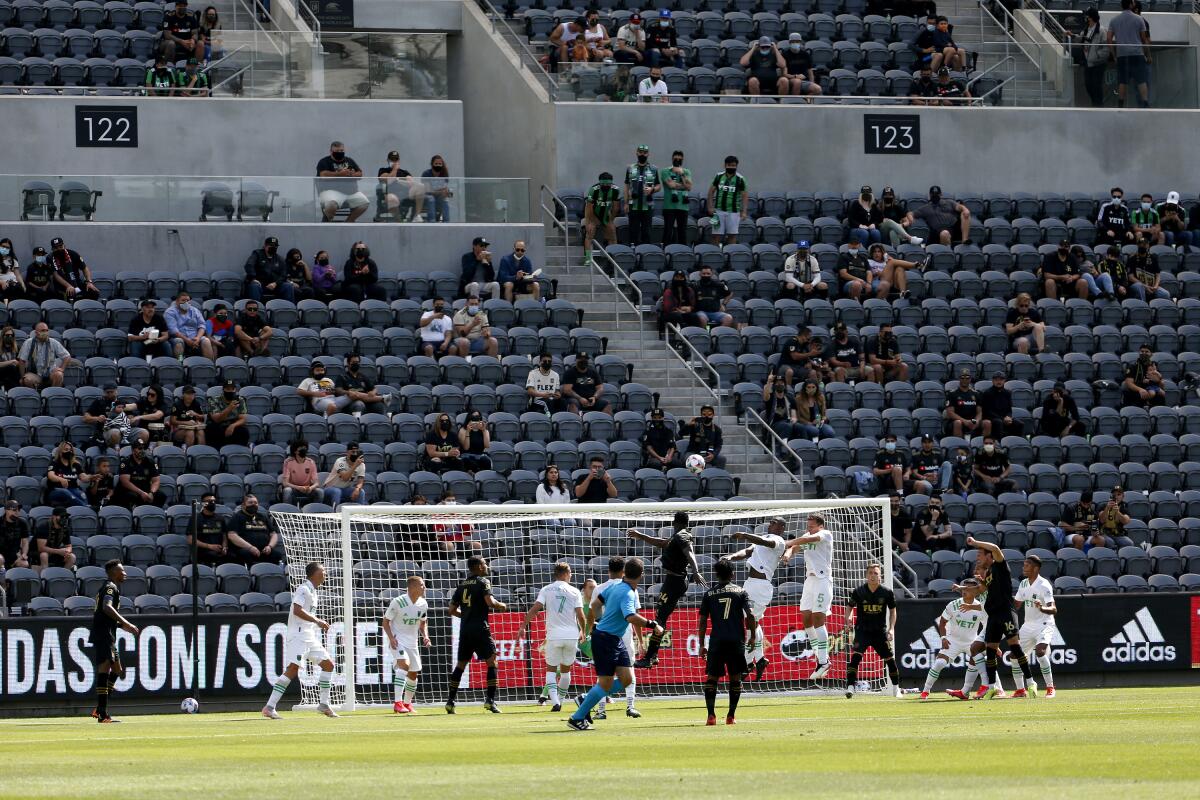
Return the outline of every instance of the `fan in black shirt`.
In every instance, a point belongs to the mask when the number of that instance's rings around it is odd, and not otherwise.
[[[958,388],[947,395],[947,402],[944,414],[947,433],[960,437],[970,437],[981,428],[982,414],[977,393],[973,390],[971,382],[972,374],[968,371],[964,371],[960,373]]]
[[[853,698],[859,666],[868,648],[872,648],[884,660],[893,688],[899,689],[899,673],[892,646],[898,613],[894,594],[892,590],[882,585],[882,568],[877,564],[869,564],[866,573],[866,583],[854,589],[850,596],[850,603],[855,620],[853,651],[846,673],[846,698]]]
[[[977,557],[977,567],[985,571],[984,581],[986,592],[984,608],[988,616],[984,632],[986,653],[987,687],[983,699],[990,699],[996,694],[1001,643],[1005,644],[1010,657],[1021,669],[1025,683],[1025,688],[1019,687],[1012,697],[1036,696],[1036,689],[1031,670],[1024,652],[1020,647],[1016,612],[1014,608],[1012,578],[1009,566],[1000,547],[992,543],[976,541],[973,537],[967,537],[966,544],[979,550]]]
[[[744,676],[747,672],[746,651],[747,631],[754,642],[757,623],[752,613],[750,598],[743,588],[733,583],[733,564],[725,559],[720,559],[714,569],[718,584],[705,593],[700,606],[698,618],[698,639],[701,643],[700,654],[706,661],[706,681],[704,691],[708,715],[707,725],[715,725],[715,703],[718,683],[723,675],[728,677],[729,705],[726,722],[733,725]],[[712,633],[705,645],[705,637],[710,618],[712,622]]]
[[[652,536],[631,527],[627,533],[629,538],[645,542],[662,550],[660,562],[665,573],[656,607],[656,620],[661,627],[657,633],[651,635],[646,654],[633,665],[640,669],[651,668],[657,664],[657,655],[670,616],[687,591],[688,578],[687,571],[690,566],[695,581],[706,587],[708,583],[701,574],[693,549],[692,535],[689,531],[689,515],[683,511],[675,513],[672,524],[673,534],[667,538]]]
[[[1005,373],[997,372],[992,375],[992,385],[978,396],[983,419],[982,430],[983,435],[991,435],[999,439],[1006,435],[1021,435],[1023,431],[1021,425],[1014,422],[1013,413],[1012,392],[1005,387]]]
[[[126,578],[126,572],[119,560],[113,559],[104,564],[107,580],[97,594],[91,634],[91,641],[95,652],[97,705],[93,715],[100,723],[110,723],[114,721],[108,714],[108,700],[116,681],[124,672],[116,646],[116,633],[118,627],[135,636],[139,629],[126,620],[119,612],[120,600],[120,586]]]
[[[474,656],[487,663],[487,680],[485,708],[493,713],[501,713],[495,701],[498,684],[498,674],[496,650],[488,623],[488,617],[491,610],[502,612],[507,610],[506,604],[494,598],[490,581],[486,577],[489,571],[485,558],[473,556],[466,560],[470,577],[457,588],[448,606],[449,614],[460,618],[460,634],[455,667],[451,675],[446,710],[448,714],[454,714],[457,692],[463,673]]]

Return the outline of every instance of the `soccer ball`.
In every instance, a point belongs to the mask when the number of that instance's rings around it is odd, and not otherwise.
[[[703,456],[697,454],[693,454],[688,456],[685,462],[685,466],[691,473],[699,475],[706,467],[706,462]]]
[[[194,698],[189,697],[182,700],[180,705],[181,711],[188,714],[194,714],[198,712],[199,708],[199,702]]]

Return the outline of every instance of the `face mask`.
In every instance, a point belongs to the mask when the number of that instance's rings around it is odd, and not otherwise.
[[[440,306],[435,306],[434,310],[436,314],[437,313],[444,313],[444,307]]]
[[[357,372],[360,365],[356,362],[351,362],[348,366],[348,371],[353,372]]]
[[[731,175],[735,175],[737,171],[737,167],[726,167],[725,174]]]
[[[872,199],[872,195],[868,193],[863,193],[865,194],[860,195],[861,199],[865,202],[870,202]]]
[[[369,252],[364,248],[359,248],[355,250],[355,258],[366,258]]]
[[[963,455],[959,455],[956,460],[960,463],[964,463],[967,461],[967,457]]]
[[[678,167],[682,166],[684,160],[680,159],[673,159],[672,163],[674,167]]]
[[[216,317],[217,320],[223,322],[226,320],[228,315],[223,312],[217,314]]]
[[[316,263],[321,266],[328,266],[329,262],[328,258],[318,258]]]
[[[712,425],[713,423],[713,418],[711,417],[704,417],[703,420],[703,424],[706,425]]]
[[[272,256],[276,254],[277,250],[277,246],[269,245],[264,249],[267,254]]]
[[[1142,210],[1150,210],[1151,208],[1151,203],[1149,202],[1142,202],[1141,205]]]
[[[466,310],[469,316],[474,316],[478,314],[479,310],[479,306],[468,306]]]
[[[926,29],[926,30],[931,32],[935,30],[936,29],[936,25],[930,24],[925,25]]]
[[[659,24],[661,28],[666,28],[668,27],[670,23],[666,20],[662,20]]]
[[[332,157],[335,162],[339,162],[344,161],[345,157],[345,152],[333,152]]]
[[[764,56],[769,55],[771,51],[769,47],[760,47],[759,50],[760,54]]]
[[[35,262],[39,264],[43,264],[47,263],[47,257],[43,255],[35,256]]]
[[[710,276],[701,276],[700,281],[701,283],[706,284],[711,283],[714,279]]]
[[[802,44],[798,43],[789,43],[789,49],[793,52],[799,52],[802,48]]]
[[[43,342],[49,339],[49,331],[40,331],[36,333],[36,337],[38,340]]]
[[[246,503],[245,508],[247,514],[252,515],[257,513],[259,507],[257,503],[247,504]]]
[[[995,449],[994,445],[988,444],[983,447],[984,452],[988,454],[992,454]]]
[[[6,247],[0,247],[0,256],[8,256],[11,252],[10,248]]]
[[[930,195],[930,200],[933,204],[939,202],[941,198],[941,194],[933,191]]]
[[[223,396],[227,401],[231,401],[237,399],[237,392],[224,392]]]
[[[647,163],[648,157],[647,155],[638,155],[637,160],[639,164],[643,164]]]
[[[598,23],[598,19],[588,19],[587,22],[588,27],[595,27]]]
[[[217,505],[215,501],[209,501],[204,504],[205,510],[210,511],[214,511]]]
[[[450,423],[448,419],[442,419],[444,420],[439,420],[439,426],[443,428],[448,428]]]
[[[1112,200],[1115,205],[1122,205],[1123,199],[1121,196],[1113,195]]]
[[[548,370],[552,368],[552,361],[542,361],[541,364],[541,369]]]
[[[297,450],[297,457],[302,459],[307,457],[308,451],[305,447]]]
[[[885,443],[885,450],[890,453],[896,451],[896,443],[890,441]]]
[[[640,23],[630,23],[630,29],[634,31],[638,31],[642,28]]]
[[[1066,248],[1060,248],[1059,247],[1058,252],[1061,256],[1065,256],[1069,254],[1069,250]]]

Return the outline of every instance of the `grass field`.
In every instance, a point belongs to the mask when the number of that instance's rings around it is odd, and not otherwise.
[[[1064,691],[1054,700],[972,702],[869,698],[747,698],[735,727],[704,728],[702,700],[644,702],[641,720],[625,718],[622,703],[610,707],[618,712],[588,733],[569,732],[561,715],[533,706],[507,706],[499,717],[468,705],[451,718],[432,705],[411,719],[371,710],[330,720],[310,712],[287,712],[279,723],[246,713],[125,717],[122,725],[100,727],[89,719],[0,720],[0,797],[184,798],[304,798],[381,797],[556,798],[859,797],[868,794],[890,797],[996,796],[1016,792],[1037,798],[1188,797],[1200,792],[1200,687]]]

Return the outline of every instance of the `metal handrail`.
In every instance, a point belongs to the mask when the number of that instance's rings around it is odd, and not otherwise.
[[[210,94],[215,94],[216,90],[223,87],[235,79],[241,76],[253,67],[249,64],[244,66],[217,84],[210,87]]]
[[[801,499],[805,499],[806,494],[803,480],[804,468],[804,461],[777,432],[753,409],[745,409],[746,413],[760,425],[762,429],[768,433],[775,443],[783,447],[799,466],[800,475],[798,476],[779,458],[775,450],[757,436],[749,424],[745,425],[745,429],[752,439],[762,447],[777,465],[781,469],[786,473],[799,488]],[[773,492],[775,484],[773,480],[772,484]]]
[[[515,41],[522,53],[517,54],[521,64],[533,74],[534,78],[545,83],[551,101],[555,100],[559,83],[555,76],[542,67],[539,57],[534,53],[523,39],[521,33],[515,30],[508,24],[507,19],[493,4],[490,0],[477,0],[485,9],[492,24],[492,32],[496,34],[498,21],[508,32],[511,40]],[[523,53],[525,58],[520,57]]]
[[[560,230],[564,240],[564,246],[569,254],[570,242],[570,226],[566,218],[567,214],[567,208],[565,202],[551,189],[542,183],[539,190],[539,205],[545,218],[550,220],[551,226]],[[547,207],[545,200],[547,194],[555,205],[553,209]],[[558,218],[558,209],[562,209],[563,219]]]
[[[802,108],[812,105],[840,105],[844,101],[852,101],[856,105],[862,105],[864,100],[866,105],[895,106],[907,106],[913,104],[909,96],[871,95],[824,95],[808,98],[798,98],[792,95],[770,95],[766,94],[754,95],[731,95],[704,93],[670,93],[655,97],[677,98],[685,103],[688,98],[699,97],[718,98],[732,96],[750,98],[750,102],[740,105],[755,105],[752,98],[763,97],[776,100],[796,98],[807,102],[775,103],[775,105],[784,105]],[[970,106],[975,105],[976,98],[937,98],[939,102],[949,103],[955,105]],[[634,95],[632,100],[626,101],[646,105],[655,105],[660,103],[654,102],[641,103]],[[594,100],[579,100],[578,102],[599,102]],[[717,99],[712,105],[722,105]]]
[[[1016,76],[1011,75],[994,87],[977,98],[982,104],[990,95],[1001,92],[1005,86],[1016,81]]]
[[[646,335],[642,309],[642,292],[615,260],[598,242],[593,241],[593,256],[589,266],[593,275],[599,273],[614,289],[614,319],[619,326],[620,320],[619,299],[629,306],[633,313],[636,321],[639,360],[644,362],[645,356],[644,340]],[[617,281],[618,276],[624,281],[627,287],[633,291],[637,299],[636,303],[630,299]],[[607,261],[613,272],[612,277],[601,268],[596,259],[597,254]]]
[[[984,15],[1005,32],[1006,38],[1002,43],[1006,49],[1013,44],[1036,68],[1038,76],[1038,96],[1039,106],[1045,106],[1046,71],[1040,48],[1035,48],[1036,56],[1027,50],[1025,44],[1016,37],[1015,32],[1019,30],[1027,40],[1033,41],[1033,32],[1029,31],[1019,18],[1001,3],[996,3],[1002,13],[1002,19],[993,14],[987,3],[982,1],[978,3],[980,18],[980,29],[983,29]]]
[[[971,76],[967,83],[968,88],[977,81],[985,77],[1010,61],[1015,66],[1015,59],[1011,56],[1005,56],[1004,58],[985,70]]]

